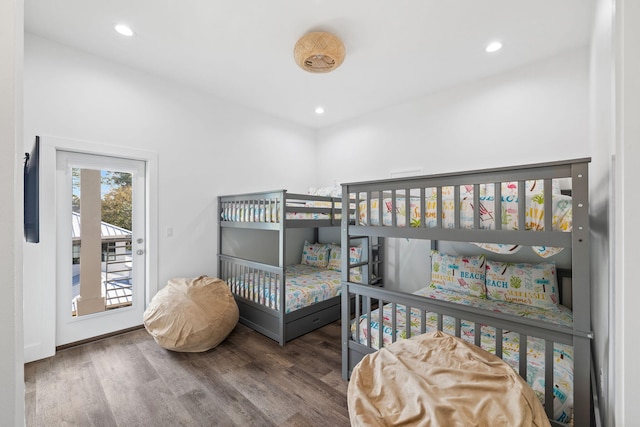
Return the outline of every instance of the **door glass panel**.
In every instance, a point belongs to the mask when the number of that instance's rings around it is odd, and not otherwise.
[[[132,174],[127,172],[78,168],[72,168],[72,278],[72,297],[71,306],[72,316],[79,316],[131,306],[133,302],[132,257]]]

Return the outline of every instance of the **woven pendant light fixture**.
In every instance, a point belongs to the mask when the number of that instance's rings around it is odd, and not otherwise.
[[[344,60],[345,54],[345,47],[341,40],[336,36],[327,32],[310,32],[301,37],[297,42],[294,48],[294,57],[297,64],[306,71],[314,73],[326,73],[332,71],[341,65]]]

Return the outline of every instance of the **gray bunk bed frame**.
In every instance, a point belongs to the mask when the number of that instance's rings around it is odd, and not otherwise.
[[[273,191],[223,196],[218,196],[218,219],[219,223],[218,244],[218,276],[228,283],[235,277],[252,277],[263,286],[275,286],[276,282],[285,284],[286,252],[286,229],[297,228],[314,228],[316,240],[318,227],[336,227],[340,225],[341,198],[288,193],[286,189]],[[245,297],[241,292],[232,292],[238,305],[240,314],[240,322],[276,341],[282,346],[291,340],[339,319],[341,314],[340,308],[341,300],[340,295],[288,313],[286,313],[286,286],[279,286],[279,303],[275,309]],[[237,228],[261,230],[268,230],[278,233],[278,265],[272,265],[223,253],[223,228]],[[271,218],[271,221],[233,221],[225,218],[224,210],[241,209],[247,211],[272,209],[280,211],[279,218]],[[322,219],[287,219],[287,214],[291,212],[321,214]],[[309,206],[307,202],[328,202],[329,206]]]
[[[590,243],[588,165],[590,158],[573,160],[443,174],[343,184],[343,205],[350,198],[356,198],[355,218],[358,218],[360,201],[379,198],[379,220],[382,224],[382,198],[390,196],[395,213],[396,197],[405,197],[420,192],[421,218],[419,227],[398,227],[397,213],[392,216],[392,225],[361,225],[342,218],[342,244],[355,235],[365,235],[386,237],[467,242],[506,243],[528,246],[547,246],[571,248],[573,328],[569,328],[542,321],[512,316],[382,288],[365,286],[350,282],[343,272],[342,309],[342,377],[348,379],[354,366],[367,354],[374,352],[369,334],[365,346],[351,336],[351,321],[367,314],[370,320],[372,309],[388,303],[405,306],[408,314],[413,308],[438,314],[438,329],[442,329],[442,316],[450,316],[456,319],[456,333],[460,337],[460,319],[496,328],[496,354],[502,357],[502,331],[508,330],[521,334],[519,374],[526,379],[526,336],[545,339],[545,410],[553,426],[566,426],[553,420],[553,343],[572,344],[574,351],[574,403],[573,426],[587,426],[592,424],[592,411],[597,411],[597,400],[591,362],[591,344],[592,338],[590,300]],[[525,224],[525,181],[544,179],[544,194],[552,194],[552,179],[571,178],[573,222],[572,232],[552,231],[552,215],[544,215],[544,231],[509,230],[501,229],[501,183],[518,181],[518,224]],[[474,229],[460,228],[460,205],[459,186],[474,185],[474,206],[479,206],[479,184],[495,183],[495,229],[479,229],[479,209],[474,209]],[[454,228],[442,228],[442,187],[454,186]],[[425,214],[425,190],[429,188],[438,188],[436,227],[426,227]],[[392,340],[396,340],[395,306],[392,307]],[[545,197],[544,206],[546,212],[551,212],[551,197]],[[480,328],[476,327],[475,345],[480,345]],[[366,202],[367,218],[371,218],[371,204]],[[406,224],[410,224],[410,210],[406,209]],[[412,336],[407,318],[406,337]],[[351,298],[356,304],[347,304]]]

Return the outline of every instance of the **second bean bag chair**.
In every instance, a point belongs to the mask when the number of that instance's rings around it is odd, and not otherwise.
[[[220,279],[203,276],[193,279],[180,278],[169,280],[167,285],[156,294],[145,311],[143,320],[145,328],[160,346],[169,350],[184,352],[203,352],[215,347],[226,338],[236,325],[239,318],[239,313],[237,305],[226,283]]]

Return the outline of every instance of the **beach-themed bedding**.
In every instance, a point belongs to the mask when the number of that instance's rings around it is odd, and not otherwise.
[[[330,269],[322,268],[304,264],[289,265],[285,270],[286,290],[285,312],[291,312],[341,294],[341,272]],[[248,299],[276,310],[278,309],[280,297],[280,282],[275,278],[266,277],[262,272],[254,274],[247,274],[242,277],[230,278],[228,282],[234,294],[243,295]]]
[[[379,204],[382,203],[382,226],[391,226],[394,216],[398,227],[406,227],[407,200],[405,196],[395,196],[395,215],[393,214],[393,202],[390,197],[359,201],[358,220],[360,225],[381,225]],[[502,204],[501,221],[503,230],[517,230],[522,227],[518,223],[518,201],[517,184],[503,183],[501,192]],[[570,232],[572,228],[572,197],[552,192],[552,226],[554,231]],[[525,225],[525,230],[544,230],[544,193],[532,190],[527,186]],[[494,188],[492,184],[479,185],[480,190],[479,199],[480,229],[495,229],[495,218],[494,211],[495,205]],[[460,186],[460,228],[474,229],[474,207],[473,186]],[[454,228],[454,187],[442,187],[442,228]],[[428,188],[425,197],[426,227],[432,228],[437,226],[437,188]],[[408,205],[411,227],[421,227],[420,197],[410,196]],[[475,243],[481,247],[494,253],[515,253],[521,248],[517,245]],[[562,248],[534,247],[534,252],[543,257],[548,257],[559,252]],[[369,205],[371,218],[368,218]],[[543,186],[537,184],[536,189]]]
[[[226,203],[223,208],[221,214],[222,221],[243,222],[259,222],[278,223],[282,218],[282,210],[280,204],[273,201],[261,201],[254,204],[242,203]],[[292,202],[287,202],[287,208],[286,219],[309,220],[316,220],[331,219],[332,215],[328,213],[314,212],[296,212],[295,208],[331,208],[333,204],[328,201],[313,201],[304,203]],[[334,219],[340,219],[340,213],[333,214]],[[340,202],[334,206],[340,209]]]
[[[556,306],[553,310],[496,300],[490,300],[441,289],[431,285],[414,293],[426,297],[529,318],[544,320],[550,323],[571,327],[573,322],[571,311],[562,306]],[[570,422],[573,404],[573,347],[557,344],[554,348],[554,419],[563,422]],[[544,394],[544,340],[528,337],[527,342],[527,381],[542,401]],[[371,335],[371,348],[380,349],[379,337],[380,319],[380,309],[375,309],[371,315],[371,321],[367,321],[366,315],[361,316],[357,324],[353,322],[350,328],[354,339],[367,346],[367,337]],[[503,335],[503,358],[513,369],[518,369],[519,357],[519,334],[504,330]],[[392,344],[392,304],[386,304],[383,308],[382,320],[383,336],[383,347]],[[481,326],[481,348],[495,354],[495,328]],[[406,307],[396,304],[396,335],[397,339],[406,338]],[[419,309],[412,309],[410,315],[410,328],[412,336],[421,334],[421,314]],[[470,343],[474,343],[474,323],[461,320],[461,338]],[[435,313],[427,313],[425,328],[426,332],[437,331],[437,317]],[[455,335],[455,321],[445,315],[443,325],[444,332]],[[355,334],[358,327],[359,335]]]
[[[399,341],[374,353],[368,354],[354,367],[348,387],[347,400],[350,420],[353,427],[416,425],[437,427],[460,426],[518,426],[545,427],[550,425],[542,405],[531,388],[510,366],[500,359],[461,339],[438,331]]]

